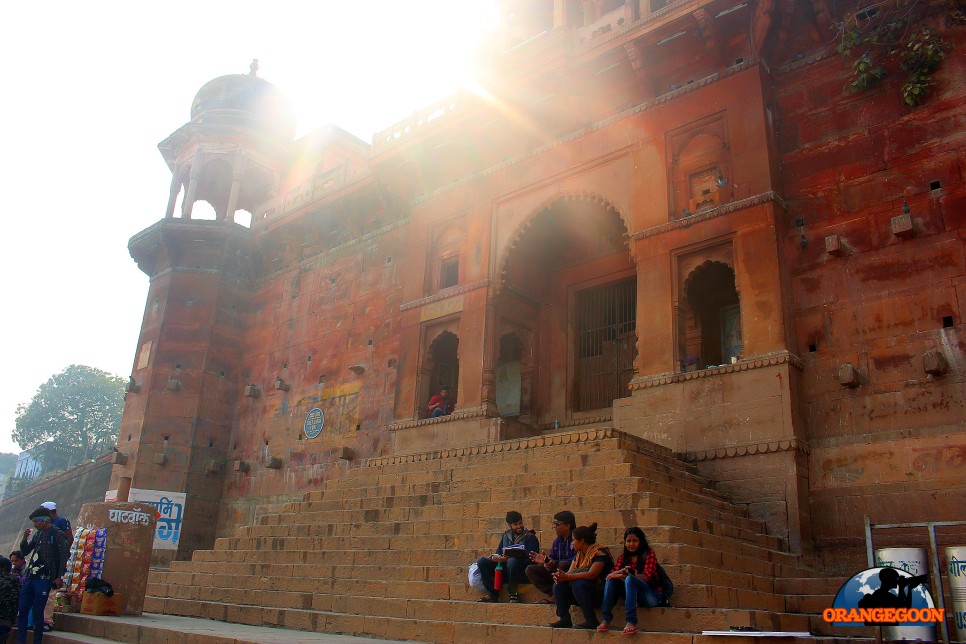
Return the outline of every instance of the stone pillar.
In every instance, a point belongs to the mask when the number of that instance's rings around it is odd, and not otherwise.
[[[234,161],[233,168],[232,181],[226,211],[223,218],[227,221],[234,221],[234,214],[237,209],[238,198],[240,190],[241,182],[245,167],[245,158],[240,155]]]
[[[178,194],[180,193],[181,185],[180,175],[176,168],[175,173],[172,177],[171,185],[169,191],[169,198],[166,209],[165,218],[173,218]]]
[[[201,177],[203,156],[201,151],[197,150],[190,168],[188,188],[182,207],[182,217],[190,219],[198,188],[198,183]]]
[[[495,307],[492,294],[488,288],[487,301],[485,306],[484,331],[484,340],[482,358],[481,405],[484,409],[485,416],[494,417],[499,415],[496,402],[495,369],[496,355],[499,350],[499,338],[496,327]]]

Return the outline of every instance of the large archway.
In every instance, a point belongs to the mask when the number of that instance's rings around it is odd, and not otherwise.
[[[528,408],[530,422],[544,429],[609,410],[615,399],[628,395],[627,385],[633,374],[633,362],[636,351],[636,268],[628,250],[626,225],[615,209],[594,198],[565,198],[555,201],[532,216],[506,252],[496,304],[498,338],[504,338],[508,331],[530,338],[526,347],[528,367],[516,373],[517,350],[504,345],[500,347],[501,376],[514,378],[513,392],[528,392],[523,405]],[[508,384],[498,385],[501,414],[507,409]]]

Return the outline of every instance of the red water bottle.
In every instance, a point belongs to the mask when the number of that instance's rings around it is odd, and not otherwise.
[[[502,562],[498,562],[495,572],[494,577],[494,590],[499,591],[502,589],[503,581],[503,573]]]

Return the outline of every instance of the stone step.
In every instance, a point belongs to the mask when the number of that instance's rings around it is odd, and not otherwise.
[[[164,572],[152,573],[148,584],[149,594],[159,597],[198,598],[216,599],[220,590],[229,591],[234,596],[244,596],[249,593],[300,593],[308,595],[329,593],[372,596],[399,596],[430,599],[475,599],[478,594],[466,584],[466,568],[454,570],[449,568],[404,567],[390,573],[385,566],[346,566],[314,568],[285,567],[286,575],[273,571],[271,575],[236,575],[212,573]],[[683,571],[669,565],[669,572],[676,587],[674,606],[679,607],[716,607],[765,608],[787,613],[783,597],[772,592],[769,580],[759,576],[725,574],[715,571],[703,576],[720,583],[695,583],[686,577],[695,567]],[[536,602],[542,597],[538,591],[533,591],[532,596],[524,596],[524,601]],[[223,599],[219,600],[247,603],[237,599]],[[523,584],[521,588],[530,589],[530,584]],[[290,607],[304,607],[300,603]]]
[[[46,644],[110,644],[116,640],[101,637],[97,637],[76,633],[72,633],[55,630],[45,633],[42,641]],[[13,628],[5,641],[9,644],[15,644],[17,629]],[[34,640],[32,632],[28,632],[27,643],[32,644]]]
[[[237,530],[235,535],[275,534],[271,529],[259,530],[267,526],[306,526],[344,523],[362,526],[368,524],[389,523],[380,519],[393,515],[392,523],[411,523],[423,525],[445,521],[470,522],[469,529],[464,528],[461,532],[474,532],[481,535],[499,534],[505,530],[504,518],[507,510],[516,507],[537,528],[563,507],[575,512],[580,526],[595,521],[600,527],[626,526],[628,519],[611,521],[608,516],[621,516],[633,511],[639,526],[676,525],[686,528],[714,522],[734,529],[731,534],[749,539],[759,539],[780,547],[783,540],[766,535],[761,521],[711,510],[703,511],[700,505],[670,500],[666,497],[645,492],[626,493],[605,492],[580,496],[549,496],[530,501],[527,505],[503,499],[454,503],[438,503],[434,495],[407,497],[375,497],[352,500],[307,503],[269,521]]]
[[[321,580],[358,578],[367,579],[393,579],[401,581],[462,582],[471,559],[464,560],[455,566],[433,565],[402,565],[387,556],[382,564],[363,557],[368,563],[348,563],[339,561],[326,565],[290,564],[247,564],[204,562],[172,562],[171,570],[152,570],[149,579],[149,587],[153,584],[196,585],[208,587],[249,588],[257,590],[278,590],[295,587],[302,592],[316,592]],[[770,593],[775,592],[775,580],[763,576],[692,565],[669,564],[664,567],[678,589],[693,586],[710,586]]]
[[[44,635],[43,641],[55,644],[62,642],[82,642],[91,643],[126,642],[140,644],[362,644],[370,639],[299,630],[284,630],[277,627],[254,626],[202,619],[146,613],[140,616],[107,617],[75,614],[55,614],[55,630]],[[397,640],[388,640],[385,644],[402,644]]]
[[[202,552],[213,553],[209,557],[228,556],[235,552],[257,550],[317,552],[321,550],[336,551],[352,550],[369,551],[382,549],[415,551],[438,550],[463,551],[464,556],[472,558],[492,550],[493,537],[485,538],[479,534],[391,535],[362,536],[349,534],[344,536],[324,537],[289,536],[246,538],[228,538],[216,540],[215,550]],[[780,563],[794,567],[797,561],[795,555],[767,548],[743,540],[691,530],[663,522],[659,527],[645,521],[636,522],[646,531],[667,532],[667,539],[655,538],[652,545],[661,557],[662,563],[698,563],[692,559],[685,559],[683,554],[688,549],[721,550],[726,559],[734,561],[750,558],[754,562]],[[598,530],[599,543],[605,544],[619,542],[624,531],[622,527],[604,527]],[[619,545],[611,545],[611,551],[616,556],[620,551]],[[735,567],[738,572],[746,568]],[[674,552],[682,553],[676,558]],[[542,550],[548,549],[542,543]]]
[[[478,602],[411,600],[331,595],[322,595],[315,598],[311,609],[240,605],[197,600],[148,598],[145,608],[153,612],[216,619],[254,625],[277,625],[289,628],[306,628],[342,633],[402,637],[399,633],[384,631],[385,625],[367,624],[366,620],[380,621],[407,620],[422,629],[405,636],[433,641],[466,641],[447,639],[453,632],[441,625],[503,625],[508,629],[545,628],[546,624],[556,619],[553,606],[526,604],[482,604]],[[694,633],[703,630],[727,630],[732,626],[750,626],[764,630],[806,631],[808,622],[807,617],[763,611],[727,609],[695,609],[657,608],[642,610],[639,627],[651,633]],[[618,608],[615,612],[615,622],[624,622]],[[442,627],[444,639],[438,639]],[[546,628],[547,636],[555,629]]]
[[[626,524],[635,524],[647,528],[649,541],[657,543],[668,540],[661,535],[668,530],[675,530],[674,540],[684,538],[685,532],[712,535],[717,539],[729,539],[770,550],[781,550],[784,542],[780,538],[762,534],[746,526],[753,525],[749,520],[725,522],[710,518],[697,519],[685,504],[667,503],[654,495],[642,494],[632,508],[599,510],[588,517],[598,523],[598,538],[600,542],[620,544]],[[329,539],[354,536],[379,537],[403,537],[425,532],[426,522],[407,520],[381,521],[377,515],[387,514],[385,510],[372,511],[317,514],[310,512],[293,514],[288,521],[239,528],[232,537],[217,541],[215,548],[221,548],[250,539],[280,538]],[[503,513],[499,518],[478,516],[432,520],[432,530],[436,535],[457,538],[462,542],[483,547],[506,529]],[[547,529],[537,531],[537,537],[549,547],[554,535]],[[507,504],[492,504],[505,509]],[[303,522],[294,522],[298,516]],[[475,509],[466,508],[469,514]]]
[[[343,510],[347,503],[353,503],[353,507],[359,507],[358,499],[392,498],[392,508],[406,503],[406,499],[414,500],[414,507],[424,507],[428,498],[439,504],[492,501],[494,491],[499,491],[497,502],[509,505],[528,502],[533,499],[573,496],[574,482],[566,479],[543,482],[520,476],[518,481],[508,484],[495,484],[482,490],[478,482],[466,483],[435,482],[405,485],[375,486],[345,490],[325,490],[319,493],[309,493],[313,500],[283,505],[283,512],[298,512],[334,508]],[[578,479],[583,495],[648,493],[666,499],[668,503],[687,504],[711,512],[716,516],[730,516],[747,517],[747,509],[733,504],[704,490],[697,492],[658,480],[652,473],[632,472],[627,474],[599,480]],[[315,504],[328,501],[340,502],[319,507]],[[262,515],[260,521],[264,523],[268,515]]]
[[[452,469],[422,471],[375,476],[352,475],[356,472],[365,473],[365,468],[350,471],[350,476],[336,481],[325,489],[307,493],[306,500],[320,500],[326,498],[348,498],[381,488],[391,488],[393,492],[421,488],[427,492],[436,491],[435,487],[450,486],[456,490],[477,488],[479,481],[486,480],[489,487],[508,489],[528,485],[609,480],[626,476],[639,476],[653,481],[673,484],[678,489],[702,494],[721,501],[727,501],[725,496],[713,489],[709,481],[690,470],[681,461],[659,462],[619,452],[597,455],[593,461],[573,457],[516,463],[462,465],[458,463],[451,463]]]
[[[776,581],[776,591],[791,595],[824,595],[834,598],[840,588],[848,579],[847,577],[786,577]]]

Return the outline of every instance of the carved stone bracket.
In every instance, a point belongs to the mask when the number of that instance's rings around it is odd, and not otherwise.
[[[807,443],[796,438],[788,438],[773,441],[718,448],[701,451],[687,452],[683,454],[683,460],[692,463],[727,458],[731,458],[761,454],[789,451],[799,451],[805,454],[810,453]]]
[[[800,357],[787,351],[781,351],[740,359],[735,364],[723,365],[691,372],[679,373],[669,373],[632,378],[628,388],[634,390],[651,388],[724,374],[755,369],[783,364],[787,364],[801,371],[804,367],[804,363]]]

